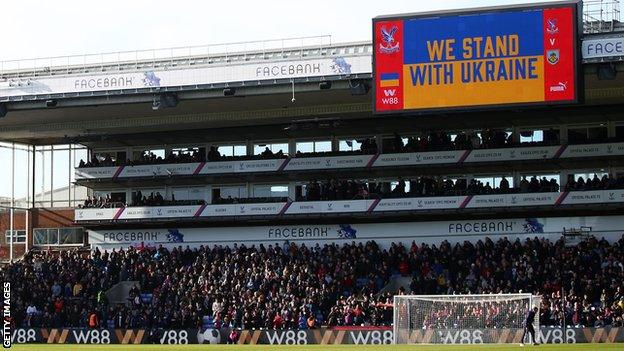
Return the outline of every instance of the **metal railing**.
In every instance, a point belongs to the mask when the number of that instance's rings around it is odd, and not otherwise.
[[[258,41],[237,42],[233,43],[179,47],[91,54],[24,59],[0,61],[0,81],[12,78],[31,78],[45,76],[110,71],[121,71],[151,67],[171,68],[173,67],[215,63],[227,63],[235,61],[246,61],[276,58],[284,58],[291,55],[298,56],[321,54],[332,47],[331,35],[325,35]]]
[[[583,33],[589,34],[594,33],[601,33],[614,31],[621,20],[621,17],[619,0],[585,0],[583,3]]]

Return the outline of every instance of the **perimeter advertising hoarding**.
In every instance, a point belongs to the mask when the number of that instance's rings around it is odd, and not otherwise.
[[[514,105],[568,103],[577,102],[577,3],[566,2],[552,5],[525,7],[481,9],[461,12],[380,17],[373,19],[374,70],[375,88],[373,109],[378,113],[484,107]]]
[[[12,344],[89,344],[93,345],[122,344],[130,345],[147,344],[177,345],[194,344],[225,344],[232,328],[210,329],[107,329],[61,328],[56,329],[40,328],[19,328],[12,330],[10,339]],[[237,344],[292,345],[307,345],[311,344],[334,345],[346,344],[367,345],[393,344],[393,331],[387,327],[346,327],[322,328],[309,330],[273,330],[269,329],[239,330]],[[412,343],[429,343],[436,341],[446,344],[480,344],[484,342],[505,343],[519,343],[522,336],[522,330],[500,329],[441,330],[429,329],[429,331],[417,330],[410,335]],[[536,338],[542,344],[582,343],[624,343],[624,328],[607,326],[603,328],[568,328],[564,331],[557,327],[542,327],[536,331]]]

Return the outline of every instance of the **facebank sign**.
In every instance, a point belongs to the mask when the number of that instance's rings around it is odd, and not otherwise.
[[[295,60],[280,60],[267,63],[253,63],[204,66],[138,71],[139,72],[98,74],[46,76],[23,79],[9,79],[5,81],[0,80],[0,100],[4,97],[33,95],[128,90],[151,88],[173,87],[217,84],[224,83],[241,82],[326,76],[340,76],[363,73],[371,73],[371,57],[367,55],[333,56],[332,57]]]

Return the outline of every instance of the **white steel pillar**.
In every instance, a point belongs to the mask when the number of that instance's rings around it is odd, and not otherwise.
[[[40,150],[42,158],[41,156],[42,161],[41,166],[41,179],[40,200],[41,202],[40,206],[43,206],[45,203],[45,191],[44,193],[45,185],[45,153],[42,149],[41,152]]]
[[[53,177],[54,173],[54,146],[50,146],[50,207],[54,207],[54,190],[53,192],[54,186],[54,181]]]
[[[27,252],[29,248],[29,239],[30,235],[29,226],[30,204],[30,173],[31,168],[30,163],[31,163],[30,152],[30,148],[31,147],[27,146],[26,153],[27,162],[26,177],[26,192],[25,217],[25,232],[26,236],[25,241],[25,248],[24,252]]]

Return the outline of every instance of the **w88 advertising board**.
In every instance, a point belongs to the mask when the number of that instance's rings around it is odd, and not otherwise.
[[[374,107],[376,113],[488,107],[495,106],[570,103],[578,101],[577,72],[577,3],[560,3],[552,6],[532,7],[495,8],[462,12],[380,17],[373,19],[374,71],[375,86]]]

